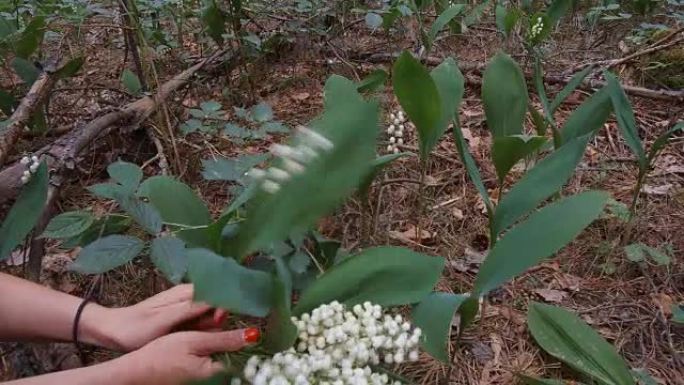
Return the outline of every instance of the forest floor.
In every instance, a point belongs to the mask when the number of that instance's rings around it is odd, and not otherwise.
[[[425,355],[419,363],[402,366],[403,374],[419,383],[484,384],[515,384],[515,371],[552,378],[575,378],[572,372],[562,372],[559,362],[541,351],[528,333],[525,316],[528,300],[558,304],[575,312],[619,350],[633,368],[644,368],[661,384],[684,384],[684,327],[669,322],[671,304],[684,302],[684,141],[669,146],[659,158],[643,193],[632,239],[667,251],[672,258],[670,266],[640,265],[627,260],[618,241],[626,225],[611,215],[599,220],[553,259],[541,264],[493,293],[475,325],[465,330],[458,345],[455,322],[451,349],[453,368],[443,365]],[[314,38],[303,33],[271,55],[227,73],[219,68],[201,74],[168,101],[168,117],[156,114],[144,125],[163,140],[170,172],[192,186],[217,215],[230,198],[227,183],[205,181],[201,176],[201,159],[266,152],[271,143],[283,140],[282,134],[240,145],[221,135],[176,134],[175,151],[164,132],[167,118],[174,128],[187,119],[188,110],[207,100],[219,100],[230,114],[234,107],[265,101],[272,105],[276,118],[292,127],[306,123],[322,110],[322,90],[326,78],[334,73],[359,78],[379,67],[389,70],[392,60],[371,55],[394,53],[417,47],[410,26],[388,34],[381,30],[371,33],[363,22],[352,25],[336,37]],[[369,214],[355,198],[319,223],[319,232],[351,249],[371,245],[402,245],[427,254],[446,256],[448,263],[438,288],[456,293],[468,292],[487,248],[487,219],[480,200],[459,159],[452,138],[447,134],[437,146],[428,166],[426,187],[418,197],[419,158],[407,156],[394,162],[370,193],[372,232],[363,235],[362,217]],[[62,47],[63,51],[84,48],[88,57],[80,75],[61,83],[49,102],[50,126],[64,132],[135,99],[122,90],[119,78],[122,68],[131,66],[125,60],[119,28],[103,26],[112,20],[92,20],[81,27],[87,47]],[[157,151],[145,130],[104,137],[105,146],[87,155],[63,187],[59,211],[88,207],[98,214],[112,210],[111,203],[94,199],[85,187],[107,180],[105,166],[119,158],[142,165],[146,176],[160,174]],[[561,74],[580,64],[626,56],[617,47],[638,21],[608,23],[590,27],[571,15],[553,35],[545,68],[548,74]],[[616,122],[611,118],[592,143],[568,190],[600,189],[609,191],[616,200],[629,205],[638,171],[626,144],[618,139]],[[69,345],[1,344],[0,349],[0,381],[81,365]],[[488,19],[463,34],[441,39],[431,55],[440,58],[454,56],[461,63],[484,63],[503,46],[530,73],[532,63],[526,62],[523,48],[513,40],[504,43]],[[127,265],[97,278],[96,299],[107,306],[120,306],[134,303],[170,286],[153,268],[142,262]],[[491,138],[485,124],[477,73],[466,73],[467,88],[460,114],[463,131],[488,187],[495,186],[496,176],[490,160]],[[649,144],[672,123],[684,117],[683,102],[631,97],[643,141]],[[96,279],[82,276],[65,269],[76,253],[51,244],[44,260],[41,282],[59,290],[83,297]],[[183,70],[185,58],[207,56],[189,41],[182,50],[172,50],[156,58],[159,80],[164,80]],[[648,85],[649,79],[641,69],[649,59],[642,58],[615,68],[624,84]],[[589,92],[576,91],[560,109],[559,122],[579,105]],[[21,149],[34,150],[54,139],[50,135],[23,139]],[[386,115],[399,106],[389,89],[379,95]],[[0,266],[1,270],[23,275],[22,260],[16,258]],[[416,199],[422,199],[427,211],[417,224],[414,210]],[[0,73],[3,88],[20,82],[7,71]],[[91,363],[111,357],[109,352],[95,351],[88,356]],[[417,138],[409,134],[404,150],[416,152]],[[531,101],[541,110],[535,95]]]

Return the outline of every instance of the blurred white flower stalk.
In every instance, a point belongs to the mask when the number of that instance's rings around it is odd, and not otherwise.
[[[297,129],[297,145],[293,147],[287,145],[273,144],[270,149],[271,153],[282,160],[282,168],[275,167],[271,167],[265,170],[256,168],[251,169],[247,174],[253,179],[261,183],[261,188],[265,191],[272,194],[278,192],[283,184],[290,180],[292,176],[304,172],[306,165],[318,157],[321,152],[330,152],[334,147],[333,143],[323,135],[308,128],[300,125]]]
[[[36,173],[38,168],[40,165],[40,161],[38,157],[34,155],[30,157],[25,155],[20,161],[20,165],[21,164],[28,168],[23,172],[21,179],[22,184],[26,184],[31,180],[32,175]]]
[[[536,20],[535,24],[531,26],[530,37],[532,39],[534,39],[542,33],[544,27],[544,23],[542,17],[538,17]]]
[[[391,381],[387,374],[374,372],[370,365],[389,364],[400,364],[407,361],[417,361],[419,357],[418,346],[422,330],[413,327],[399,315],[384,314],[380,306],[366,302],[362,305],[356,305],[350,310],[338,302],[334,301],[292,319],[297,328],[299,335],[295,347],[268,358],[253,356],[249,359],[244,369],[244,378],[253,385],[306,385],[310,384],[331,385],[401,385],[400,381]]]
[[[404,145],[407,128],[411,129],[411,123],[407,119],[403,111],[400,110],[395,113],[391,113],[389,116],[389,124],[386,131],[388,140],[388,144],[386,149],[388,153],[396,153],[400,152],[399,145]]]

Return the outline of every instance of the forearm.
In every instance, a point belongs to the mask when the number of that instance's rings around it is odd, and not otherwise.
[[[82,299],[44,287],[40,285],[5,274],[0,273],[0,340],[49,340],[68,341],[72,339],[72,330],[77,309],[81,303]],[[88,303],[83,311],[79,325],[79,340],[85,343],[103,346],[111,345],[107,339],[105,333],[100,330],[109,310],[94,303]]]
[[[133,376],[126,366],[123,359],[121,358],[100,364],[87,367],[42,375],[3,383],[3,385],[138,385],[139,382],[134,380]]]

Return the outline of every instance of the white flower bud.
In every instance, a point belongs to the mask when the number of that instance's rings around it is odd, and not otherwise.
[[[394,136],[398,138],[402,138],[404,135],[402,131],[398,131],[396,132],[395,132]]]
[[[400,119],[396,118],[398,119],[394,119],[393,122],[394,125],[398,125],[402,123]]]
[[[392,364],[394,362],[394,358],[392,354],[390,353],[391,354],[386,354],[384,357],[384,362],[387,364]]]
[[[393,149],[393,153],[397,154],[398,153],[400,152],[399,148],[395,147]]]
[[[233,377],[231,380],[230,385],[241,385],[242,382],[240,378],[238,377]]]
[[[31,176],[31,172],[29,170],[25,170],[23,173],[23,177],[24,175],[25,177],[30,178]]]
[[[35,163],[39,163],[39,158],[37,156],[33,155],[31,158],[32,162]]]
[[[390,119],[393,120],[397,118],[397,117],[394,113],[390,113]]]
[[[267,173],[270,178],[277,182],[284,182],[288,181],[291,177],[291,175],[287,172],[286,171],[276,167],[272,167],[268,169]]]
[[[22,175],[21,179],[21,183],[23,184],[27,184],[30,180],[30,177],[25,175]]]
[[[304,140],[307,143],[312,147],[320,148],[326,151],[330,151],[334,148],[334,144],[328,139],[319,133],[308,128],[303,126],[298,126],[297,129],[301,133]]]
[[[418,361],[419,359],[419,352],[415,350],[411,351],[410,350],[408,357],[409,361],[414,362]]]
[[[403,138],[398,138],[397,140],[397,144],[399,145],[403,145],[404,143],[404,142]]]
[[[28,165],[29,164],[31,160],[28,156],[24,156],[20,161],[20,164],[24,165]]]
[[[396,142],[396,138],[393,136],[389,138],[389,142],[393,144]]]
[[[305,169],[303,165],[293,160],[285,158],[284,160],[283,158],[283,166],[289,173],[294,174],[299,174],[304,173]]]

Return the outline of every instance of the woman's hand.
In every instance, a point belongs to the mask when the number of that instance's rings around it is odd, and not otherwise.
[[[135,350],[160,337],[177,330],[218,330],[227,316],[227,312],[219,309],[212,309],[209,305],[193,303],[193,287],[189,284],[177,286],[156,295],[135,305],[122,308],[107,309],[94,304],[88,304],[84,310],[83,321],[83,332],[87,334],[83,342],[91,342],[112,349],[125,352]],[[88,339],[87,333],[96,335]]]
[[[212,361],[211,354],[238,350],[257,341],[259,337],[258,329],[251,328],[222,332],[179,332],[168,335],[151,342],[140,349],[111,362],[111,364],[120,367],[120,371],[127,379],[126,384],[135,385],[177,385],[186,384],[190,381],[206,379],[223,371],[223,365],[219,362]]]

